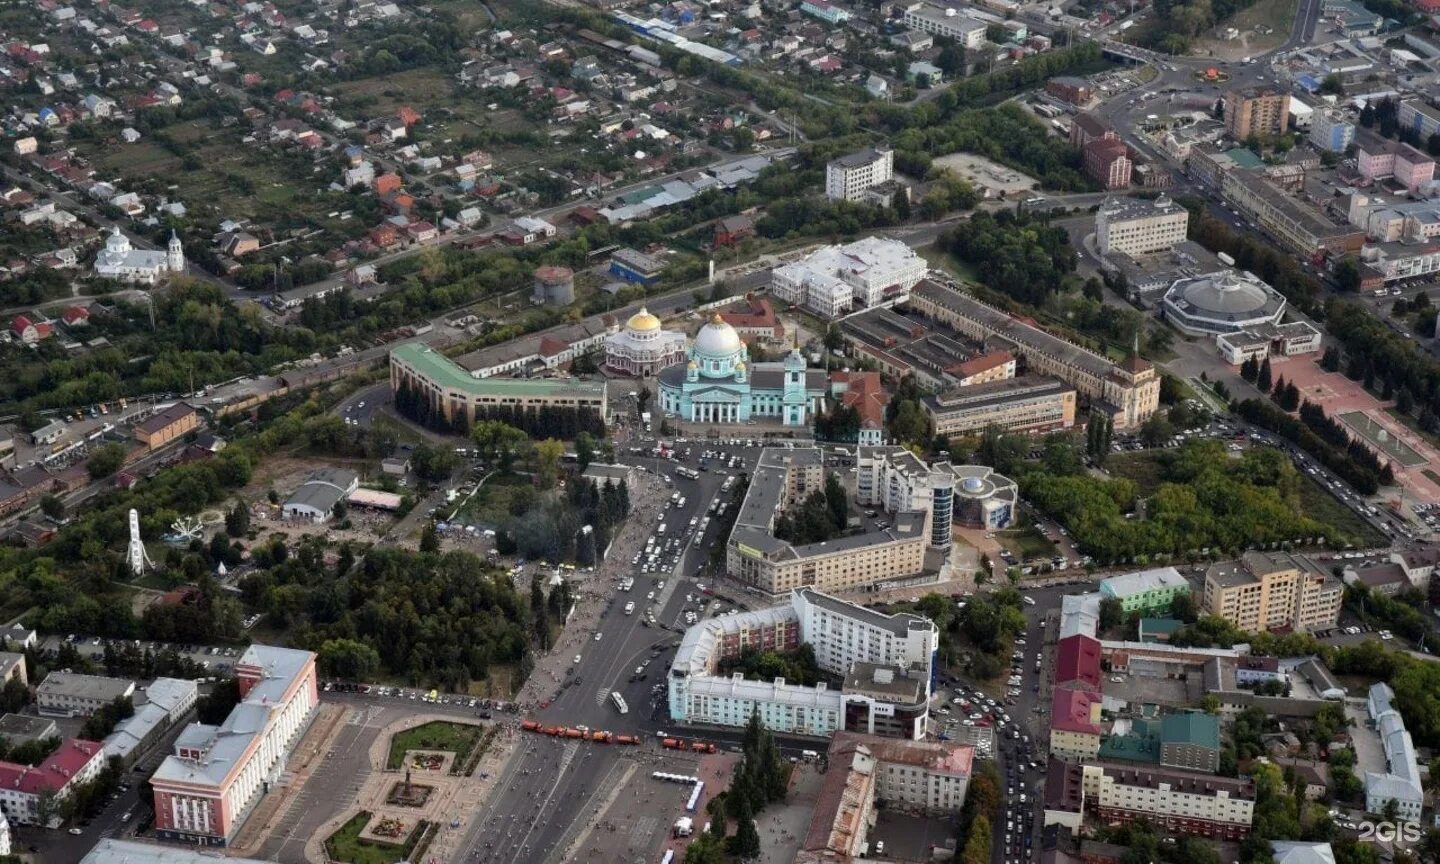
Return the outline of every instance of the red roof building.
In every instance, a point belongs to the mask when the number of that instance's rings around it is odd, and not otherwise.
[[[740,303],[726,309],[720,313],[723,320],[732,326],[742,338],[748,337],[775,340],[783,340],[785,333],[783,324],[778,318],[771,302],[768,298],[747,294]]]
[[[967,386],[1012,378],[1016,376],[1016,360],[1010,352],[1003,350],[983,354],[961,363],[955,370],[960,386]]]
[[[1084,170],[1086,174],[1107,190],[1127,188],[1131,183],[1132,164],[1125,144],[1121,140],[1110,138],[1102,138],[1090,141],[1082,149]]]
[[[39,821],[41,797],[48,797],[54,800],[64,799],[76,786],[89,782],[99,775],[105,764],[104,752],[101,743],[80,739],[69,739],[39,765],[32,767],[0,760],[0,787],[6,790],[6,815],[10,821],[22,824],[34,824]]]
[[[1099,709],[1102,698],[1100,693],[1093,690],[1056,688],[1052,701],[1052,732],[1061,731],[1098,736],[1102,732],[1099,722]]]
[[[860,420],[859,444],[863,446],[883,444],[885,409],[890,397],[883,387],[880,372],[860,372],[838,371],[831,374],[831,395],[838,395],[843,405],[853,408],[858,412]]]
[[[1080,632],[1059,641],[1056,657],[1055,682],[1057,687],[1069,684],[1083,685],[1089,688],[1099,688],[1101,676],[1101,646],[1098,640]]]
[[[402,179],[396,174],[392,173],[385,173],[375,178],[372,184],[372,187],[376,195],[382,196],[396,192],[402,187],[403,183]]]
[[[61,315],[62,319],[67,326],[83,326],[88,324],[90,317],[90,313],[87,308],[79,306],[69,306],[64,309]]]

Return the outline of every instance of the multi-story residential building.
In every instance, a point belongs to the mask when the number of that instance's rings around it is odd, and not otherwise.
[[[1143,615],[1169,612],[1175,597],[1192,593],[1190,584],[1175,568],[1166,566],[1107,578],[1100,583],[1099,590],[1103,598],[1112,598],[1120,601],[1124,614],[1139,613]]]
[[[1226,131],[1237,141],[1244,141],[1252,136],[1276,136],[1286,131],[1290,110],[1290,96],[1287,92],[1262,88],[1233,89],[1225,94],[1223,102],[1223,117]]]
[[[915,511],[927,513],[929,517],[930,545],[935,548],[948,548],[951,544],[951,527],[956,478],[948,463],[940,463],[933,468],[907,449],[898,446],[858,448],[856,463],[857,479],[857,500],[863,506],[883,508],[888,514]]]
[[[870,237],[840,246],[826,246],[799,261],[774,268],[771,275],[771,292],[777,299],[800,306],[827,318],[837,317],[849,310],[854,301],[868,307],[905,301],[911,288],[925,276],[926,262],[905,244],[898,240]]]
[[[390,351],[390,377],[392,394],[408,388],[413,394],[427,402],[435,413],[449,422],[458,422],[462,417],[468,426],[483,418],[486,411],[501,408],[536,409],[555,407],[594,411],[602,422],[608,417],[607,390],[605,381],[592,382],[573,378],[539,379],[476,378],[447,357],[421,343],[415,342],[398,346]]]
[[[1343,585],[1323,568],[1306,558],[1285,553],[1268,553],[1253,551],[1244,554],[1239,561],[1214,564],[1206,572],[1203,607],[1208,614],[1221,616],[1240,629],[1253,632],[1281,629],[1292,629],[1308,631],[1327,629],[1336,625],[1343,595]]]
[[[1124,189],[1130,185],[1133,166],[1125,143],[1117,138],[1101,138],[1090,141],[1082,149],[1082,164],[1085,174],[1107,190]]]
[[[932,658],[938,644],[938,631],[930,620],[911,614],[885,615],[810,589],[792,591],[789,604],[706,620],[686,630],[668,676],[668,700],[673,721],[742,727],[756,711],[768,728],[797,734],[826,735],[842,730],[910,739],[922,738],[926,728]],[[748,650],[793,650],[802,643],[812,645],[820,668],[846,678],[840,690],[822,684],[807,688],[778,679],[770,682],[747,680],[738,673],[728,677],[717,677],[721,662]]]
[[[1185,241],[1188,227],[1188,210],[1162,195],[1152,200],[1117,198],[1107,199],[1096,212],[1096,242],[1098,250],[1102,255],[1115,253],[1137,256],[1170,251],[1176,244]]]
[[[67,798],[76,788],[97,778],[103,769],[106,761],[103,747],[100,743],[81,739],[68,739],[36,767],[0,761],[0,811],[11,824],[30,825],[39,823],[47,805],[53,815],[55,805]]]
[[[156,833],[159,838],[197,846],[227,846],[258,801],[278,779],[293,746],[309,724],[319,700],[315,665],[316,655],[307,651],[252,644],[234,665],[241,700],[220,726],[192,723],[181,732],[172,750],[152,777]]]
[[[789,450],[766,448],[758,460],[727,544],[727,570],[733,577],[768,594],[778,595],[806,585],[823,590],[841,590],[923,572],[925,551],[931,538],[930,514],[925,511],[903,511],[894,514],[891,527],[799,546],[774,538],[774,523],[779,514],[824,487],[824,467],[820,449],[812,448]]]
[[[1096,758],[1100,750],[1102,733],[1100,722],[1102,699],[1101,693],[1097,690],[1085,687],[1055,687],[1052,697],[1052,711],[1050,733],[1050,752],[1055,756],[1078,760],[1091,760]]]
[[[958,812],[964,804],[975,757],[975,747],[966,744],[903,740],[862,735],[849,732],[837,732],[832,739],[829,750],[829,762],[833,765],[846,765],[850,753],[864,752],[874,760],[875,797],[891,805],[932,815],[952,814]]]
[[[1047,775],[1045,797],[1045,824],[1062,824],[1078,831],[1085,811],[1091,811],[1107,823],[1144,821],[1164,831],[1231,841],[1243,839],[1251,830],[1255,800],[1255,785],[1248,780],[1112,762],[1081,763],[1052,758]]]
[[[1427,141],[1432,134],[1440,133],[1440,110],[1433,106],[1419,99],[1410,99],[1401,102],[1398,112],[1398,119],[1400,127],[1414,132],[1421,141]]]
[[[1387,772],[1365,771],[1366,811],[1373,813],[1383,813],[1393,800],[1399,819],[1411,822],[1419,822],[1424,801],[1424,791],[1414,744],[1399,712],[1393,707],[1394,693],[1388,684],[1382,682],[1372,685],[1368,693],[1366,706],[1370,724],[1378,734],[1386,760]]]
[[[1028,375],[960,388],[922,398],[922,404],[930,418],[936,435],[955,436],[995,427],[1013,432],[1049,432],[1073,427],[1076,413],[1076,390],[1062,381],[1049,377]]]
[[[844,23],[850,19],[850,12],[844,8],[826,0],[802,0],[801,11],[812,16],[831,24]]]
[[[1104,412],[1110,417],[1116,431],[1137,428],[1157,410],[1160,384],[1158,375],[1150,363],[1134,355],[1118,364],[987,305],[956,289],[928,279],[916,284],[908,300],[911,309],[946,325],[975,340],[1003,339],[1008,350],[1024,362],[1031,374],[1051,376],[1069,384],[1090,400],[1091,410]]]
[[[1342,112],[1333,109],[1325,111],[1316,111],[1308,138],[1319,149],[1335,153],[1343,153],[1355,139],[1356,127]]]
[[[988,25],[983,21],[959,14],[954,7],[939,7],[926,4],[919,4],[906,9],[903,20],[904,26],[910,29],[952,39],[966,49],[979,49],[984,43]]]
[[[830,160],[826,167],[826,196],[830,200],[860,201],[867,190],[893,180],[893,150],[887,147],[866,149]]]
[[[1219,721],[1216,716],[1205,712],[1191,711],[1165,715],[1160,722],[1160,763],[1163,767],[1195,771],[1213,774],[1218,772],[1221,748]]]
[[[37,708],[42,715],[70,717],[87,716],[119,698],[128,698],[134,694],[135,686],[132,681],[63,671],[49,673],[37,688],[36,695]]]

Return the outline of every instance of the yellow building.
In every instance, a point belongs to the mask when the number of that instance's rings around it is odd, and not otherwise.
[[[1211,565],[1206,575],[1203,606],[1207,613],[1224,618],[1240,629],[1252,632],[1281,629],[1309,631],[1328,629],[1336,625],[1343,597],[1343,586],[1338,580],[1308,559],[1284,553],[1267,553],[1252,551],[1244,554],[1239,561]]]
[[[1229,91],[1225,94],[1223,108],[1224,123],[1227,132],[1235,139],[1243,142],[1252,135],[1263,137],[1281,135],[1287,128],[1290,109],[1290,97],[1288,93],[1266,88],[1243,88]]]

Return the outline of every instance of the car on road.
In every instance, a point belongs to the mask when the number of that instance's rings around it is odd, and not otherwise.
[[[578,654],[573,657],[573,663],[576,665],[580,664],[582,659],[582,655]]]

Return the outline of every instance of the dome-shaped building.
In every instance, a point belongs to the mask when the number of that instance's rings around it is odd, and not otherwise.
[[[965,465],[950,467],[958,480],[954,488],[953,520],[957,523],[968,527],[994,530],[1008,527],[1013,520],[1018,493],[1017,483],[1009,478],[999,474],[987,466]]]
[[[825,371],[808,369],[798,350],[792,351],[783,362],[750,364],[747,346],[733,327],[716,312],[698,331],[687,353],[688,361],[671,366],[660,373],[660,407],[666,414],[691,422],[727,424],[746,423],[758,418],[778,418],[785,426],[804,426],[821,406],[827,394]]]
[[[1283,316],[1287,301],[1277,291],[1251,273],[1226,270],[1217,272],[1179,279],[1166,292],[1160,306],[1163,318],[1188,335],[1208,336],[1236,332],[1263,324],[1277,324]]]
[[[660,319],[643,307],[627,320],[623,328],[606,336],[606,366],[614,372],[646,378],[659,374],[663,369],[684,360],[686,341],[684,333],[664,330]]]
[[[183,273],[185,269],[185,259],[182,244],[173,230],[165,251],[157,251],[134,249],[130,240],[116,226],[106,240],[105,247],[97,255],[94,266],[95,276],[138,284],[155,284],[163,276],[169,273]]]

